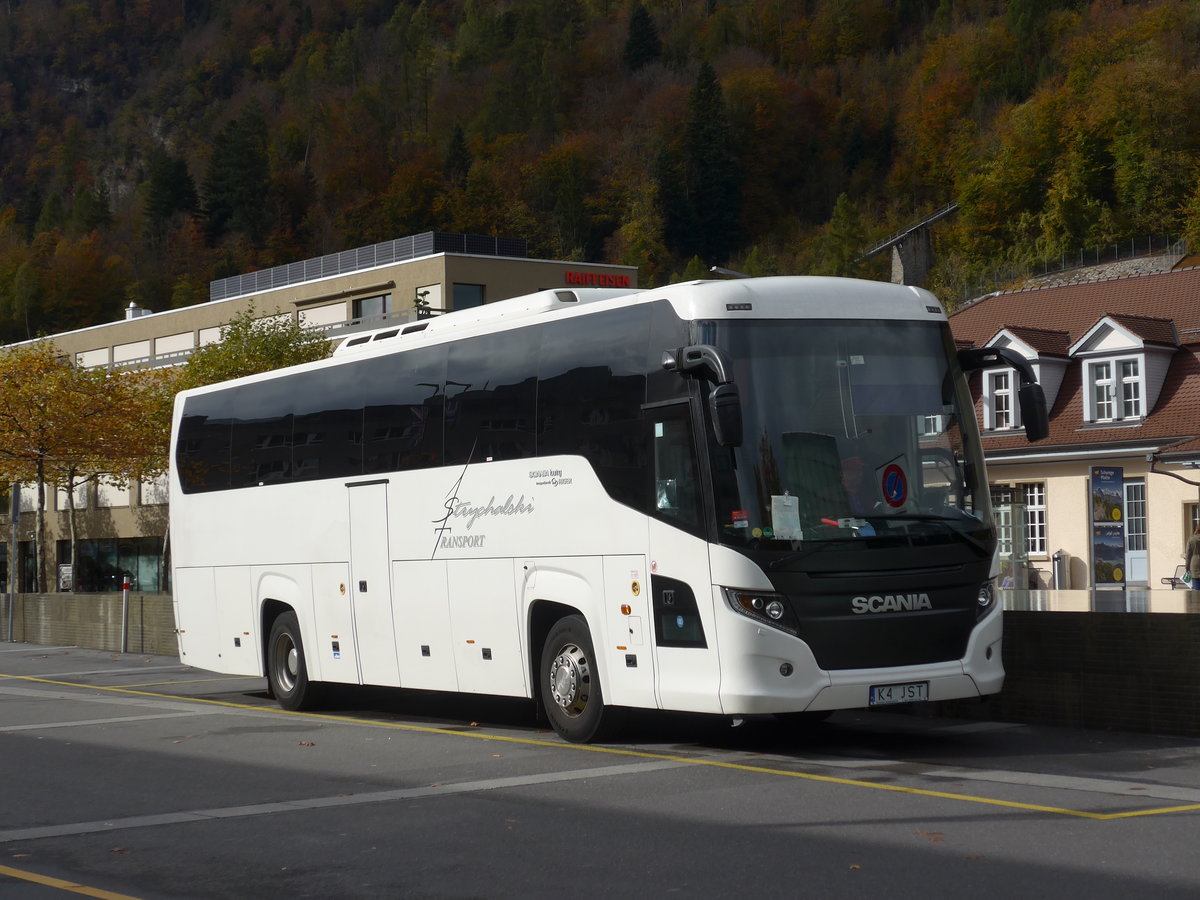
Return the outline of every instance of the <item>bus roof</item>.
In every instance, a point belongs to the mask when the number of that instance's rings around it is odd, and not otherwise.
[[[443,335],[449,330],[480,331],[581,308],[602,302],[628,300],[613,306],[667,299],[683,319],[744,318],[946,319],[942,306],[931,293],[916,287],[874,281],[816,276],[778,276],[750,279],[693,281],[658,288],[638,289],[585,288],[548,290],[374,330],[350,336],[335,349],[333,356],[379,348],[379,342],[419,332],[424,339]]]

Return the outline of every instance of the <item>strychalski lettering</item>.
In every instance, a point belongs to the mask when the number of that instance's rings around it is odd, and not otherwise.
[[[466,527],[469,531],[480,518],[503,517],[512,517],[534,513],[532,500],[527,501],[523,493],[517,500],[511,493],[506,500],[498,504],[494,495],[485,505],[477,505],[467,501],[459,501],[456,497],[447,502],[449,518],[466,519]]]
[[[907,594],[858,596],[851,599],[851,605],[853,614],[879,613],[933,609],[928,593],[909,593]]]

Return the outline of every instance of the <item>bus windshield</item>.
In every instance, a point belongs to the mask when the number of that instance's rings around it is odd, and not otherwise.
[[[724,349],[731,357],[743,407],[744,441],[737,449],[711,447],[719,538],[727,544],[794,553],[803,543],[835,541],[962,543],[990,555],[991,509],[971,397],[955,360],[953,341],[946,323],[866,320],[725,320],[700,322],[700,339]]]

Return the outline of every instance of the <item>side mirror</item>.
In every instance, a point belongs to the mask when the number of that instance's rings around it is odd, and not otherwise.
[[[675,371],[681,374],[697,374],[714,383],[708,398],[710,416],[713,424],[714,437],[720,446],[731,447],[740,446],[743,440],[742,413],[738,388],[732,380],[731,366],[724,352],[715,346],[700,344],[664,351],[661,364],[666,371]]]
[[[708,401],[715,438],[719,446],[728,447],[741,446],[743,439],[743,425],[739,391],[735,383],[715,385],[709,394]]]
[[[987,348],[971,348],[959,350],[956,356],[961,368],[966,372],[989,367],[1010,366],[1016,371],[1019,379],[1018,402],[1028,442],[1035,442],[1044,439],[1049,433],[1048,413],[1043,389],[1037,381],[1032,367],[1024,357],[1009,348],[991,347]]]
[[[1045,396],[1042,386],[1038,383],[1035,382],[1021,385],[1018,391],[1018,402],[1022,421],[1028,441],[1035,442],[1043,439],[1048,435],[1049,427]]]

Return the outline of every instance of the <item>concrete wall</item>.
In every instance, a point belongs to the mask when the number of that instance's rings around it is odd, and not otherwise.
[[[1200,736],[1200,694],[1194,689],[1200,678],[1200,614],[1014,611],[1005,613],[1004,641],[1005,687],[1000,694],[982,700],[935,703],[927,714],[1083,728]]]
[[[121,633],[123,602],[122,593],[54,593],[50,594],[17,594],[12,612],[12,640],[41,645],[83,647],[120,652],[122,648]],[[127,652],[174,656],[178,653],[173,607],[170,594],[130,592],[127,622]],[[0,638],[8,639],[10,621],[7,596],[0,598]]]
[[[980,700],[947,702],[914,709],[919,714],[1195,736],[1200,732],[1200,591],[1154,591],[1154,602],[1124,596],[1124,592],[1013,592],[1010,600],[1027,608],[1005,611],[1004,658],[1008,677],[1002,694]],[[41,645],[76,646],[118,651],[121,647],[122,594],[63,594],[16,596],[13,640]],[[127,652],[177,656],[177,645],[170,594],[130,593]],[[0,637],[8,637],[8,612],[6,598],[0,600]],[[1170,612],[1095,611],[1116,608],[1175,609]]]

